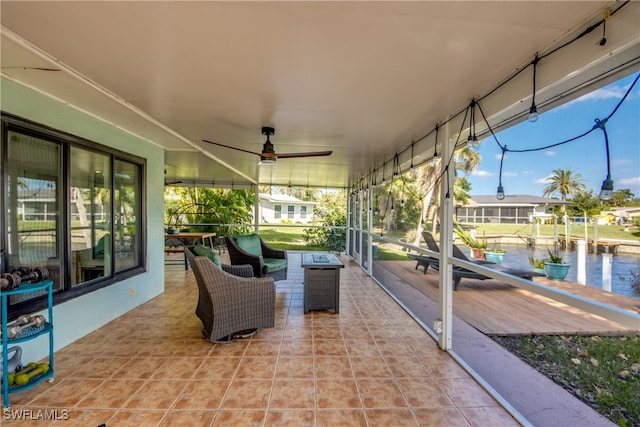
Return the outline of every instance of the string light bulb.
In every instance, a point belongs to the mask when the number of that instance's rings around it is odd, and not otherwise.
[[[599,195],[599,198],[604,201],[612,200],[613,195],[613,189],[614,191],[613,180],[611,179],[610,158],[610,153],[608,135],[606,128],[608,118],[603,120],[595,119],[595,123],[594,128],[598,128],[601,129],[604,135],[605,143],[606,160],[607,174],[605,179],[602,184],[601,191]]]
[[[502,184],[502,175],[503,165],[505,154],[507,150],[507,146],[505,145],[502,149],[502,153],[501,157],[499,173],[499,184],[497,189],[496,198],[499,200],[504,200],[505,197],[504,188]]]
[[[536,122],[538,120],[539,116],[536,105],[534,103],[530,108],[528,116],[528,121],[532,123]]]
[[[612,199],[614,190],[613,181],[610,176],[608,174],[602,184],[601,191],[599,195],[599,198],[604,201],[607,201]]]

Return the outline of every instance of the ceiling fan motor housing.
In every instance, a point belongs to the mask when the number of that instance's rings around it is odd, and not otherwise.
[[[270,127],[262,127],[262,134],[267,136],[267,141],[264,143],[262,152],[261,153],[261,160],[273,159],[275,161],[277,155],[274,150],[273,144],[270,142],[269,137],[275,133],[274,128]]]

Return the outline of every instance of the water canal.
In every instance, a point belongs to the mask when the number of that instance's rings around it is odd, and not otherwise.
[[[617,294],[627,296],[635,296],[631,286],[631,270],[636,274],[640,274],[640,255],[636,254],[622,253],[612,256],[611,275],[611,291]],[[532,248],[521,245],[501,245],[507,252],[504,257],[502,264],[507,267],[520,268],[524,269],[531,268],[529,264],[529,255],[538,258],[545,258],[547,255],[547,247],[540,246]],[[603,267],[603,256],[600,254],[586,254],[586,285],[601,289],[603,281],[602,273]],[[565,260],[572,264],[566,280],[570,281],[577,282],[577,251],[561,251]]]

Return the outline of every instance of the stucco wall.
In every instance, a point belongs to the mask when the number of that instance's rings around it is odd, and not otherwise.
[[[111,147],[139,156],[147,160],[146,179],[147,249],[146,272],[133,278],[115,284],[55,306],[54,311],[54,344],[56,350],[64,347],[163,292],[164,288],[164,273],[163,232],[163,225],[164,153],[162,149],[46,96],[3,78],[0,83],[0,105],[2,111]],[[24,354],[23,359],[37,360],[48,355],[48,340],[41,338],[21,344]],[[130,289],[135,289],[135,294],[131,295]]]

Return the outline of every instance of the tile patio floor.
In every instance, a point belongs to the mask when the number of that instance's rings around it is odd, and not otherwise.
[[[358,267],[343,256],[346,268],[341,271],[340,314],[319,310],[303,315],[303,271],[300,267],[301,253],[290,253],[289,279],[277,283],[276,328],[261,330],[251,338],[227,344],[214,344],[200,339],[201,323],[194,313],[197,299],[197,288],[192,273],[179,265],[167,265],[164,293],[55,354],[56,379],[53,383],[43,383],[25,392],[11,394],[11,410],[36,415],[40,409],[59,415],[68,409],[68,420],[14,420],[3,413],[1,426],[109,426],[403,426],[508,426],[519,425],[447,353],[440,351],[431,337]]]

